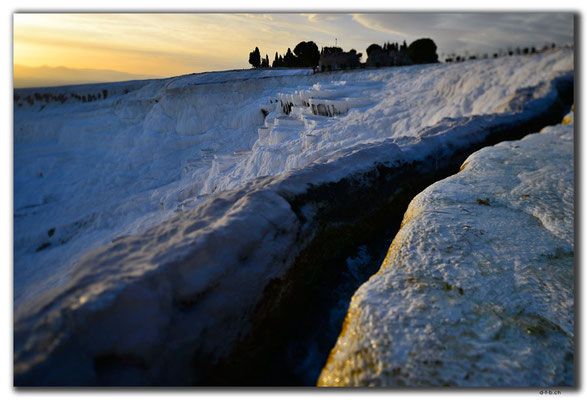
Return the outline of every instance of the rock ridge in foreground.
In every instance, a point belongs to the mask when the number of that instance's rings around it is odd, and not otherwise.
[[[459,173],[429,187],[411,202],[398,232],[378,273],[370,278],[353,296],[342,332],[317,383],[322,386],[463,386],[470,387],[493,386],[525,387],[532,386],[574,386],[574,226],[573,123],[545,128],[541,133],[530,135],[519,141],[506,142],[477,151],[466,160]]]

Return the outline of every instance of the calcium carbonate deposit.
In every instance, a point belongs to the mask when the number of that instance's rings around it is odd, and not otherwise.
[[[387,248],[381,235],[400,218],[410,199],[427,185],[455,171],[469,153],[500,140],[519,138],[560,120],[573,95],[573,48],[565,48],[538,54],[446,64],[318,73],[302,69],[249,70],[198,74],[167,79],[15,91],[14,138],[14,365],[15,385],[177,385],[313,383],[337,333],[317,350],[291,332],[316,329],[304,316],[321,312],[312,294],[333,295],[320,282],[340,272],[340,266],[356,280],[363,276],[361,260],[380,260],[368,248]],[[503,144],[470,157],[460,175],[431,188],[413,202],[381,272],[356,293],[344,331],[319,382],[328,385],[540,385],[572,382],[572,192],[572,125],[549,130],[517,143]]]
[[[14,121],[14,296],[16,308],[39,293],[67,282],[72,266],[86,251],[106,244],[119,237],[144,230],[202,202],[212,194],[239,187],[254,178],[268,175],[275,176],[306,165],[358,144],[372,143],[391,138],[401,146],[416,142],[421,129],[448,118],[491,113],[503,105],[520,88],[535,86],[573,68],[573,49],[562,50],[528,57],[519,56],[455,64],[443,64],[344,72],[312,74],[312,70],[260,70],[215,72],[158,80],[39,89],[15,90],[21,100],[15,102]],[[38,101],[35,92],[42,98],[45,94],[75,96],[87,102],[70,97],[63,103]],[[23,99],[30,95],[32,104]]]
[[[478,151],[467,159],[459,173],[429,187],[412,201],[380,271],[359,289],[353,297],[342,332],[320,377],[319,384],[326,386],[558,386],[573,385],[574,339],[574,235],[573,122],[547,128],[520,141],[506,142]]]

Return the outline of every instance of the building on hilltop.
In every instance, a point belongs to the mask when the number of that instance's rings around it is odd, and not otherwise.
[[[358,53],[353,49],[348,52],[344,52],[340,47],[324,47],[321,52],[319,62],[319,68],[323,71],[327,70],[352,69],[361,67],[360,59],[363,53]]]

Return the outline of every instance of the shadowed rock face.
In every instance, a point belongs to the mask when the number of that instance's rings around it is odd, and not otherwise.
[[[481,150],[468,158],[458,174],[432,185],[412,200],[380,271],[359,289],[353,297],[342,332],[319,379],[319,384],[325,386],[522,386],[572,386],[574,382],[574,292],[573,123],[549,127],[520,141],[506,142]]]
[[[375,240],[412,196],[433,181],[454,172],[467,155],[483,146],[500,140],[518,138],[562,117],[563,103],[572,98],[572,72],[536,89],[531,96],[525,95],[522,108],[493,115],[447,119],[423,132],[420,141],[401,150],[392,140],[355,146],[309,166],[277,178],[258,178],[239,189],[219,194],[193,210],[181,214],[145,232],[116,240],[112,244],[87,254],[76,267],[68,285],[55,289],[25,306],[15,316],[15,385],[168,385],[211,384],[210,371],[218,371],[214,382],[225,384],[256,384],[280,368],[273,363],[282,356],[275,354],[288,339],[292,326],[313,312],[311,291],[321,290],[336,261],[348,257],[341,248],[361,245],[364,240]]]

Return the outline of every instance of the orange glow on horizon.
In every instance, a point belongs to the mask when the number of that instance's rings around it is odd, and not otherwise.
[[[14,14],[14,64],[33,67],[44,66],[56,67],[61,66],[76,69],[107,69],[140,74],[164,75],[168,76],[207,70],[215,66],[202,53],[202,49],[206,50],[202,43],[196,44],[194,39],[191,43],[182,42],[182,37],[171,37],[169,32],[162,32],[163,27],[148,23],[154,15],[116,14]],[[215,57],[221,59],[227,57]]]
[[[271,15],[261,14],[14,14],[14,64],[30,67],[65,67],[75,69],[105,69],[137,74],[168,76],[215,70],[249,68],[248,53],[258,46],[273,59],[275,52],[284,53],[287,48],[306,38],[303,33],[291,33],[297,24],[280,21],[277,27],[273,29]],[[303,20],[308,26],[315,25],[309,18],[298,14],[291,17]]]
[[[573,40],[573,15],[569,13],[486,13],[452,14],[444,13],[296,14],[292,13],[250,14],[113,14],[99,13],[91,14],[75,13],[49,14],[15,13],[13,17],[13,58],[15,83],[21,72],[36,66],[38,75],[43,75],[43,67],[64,67],[77,70],[109,70],[144,76],[168,77],[197,72],[250,68],[247,55],[256,47],[272,61],[276,52],[282,55],[299,42],[312,40],[320,47],[337,45],[346,50],[354,49],[362,54],[371,43],[411,41],[424,37],[432,37],[437,44],[439,54],[455,52],[490,52],[510,46],[533,45],[555,42],[562,44]]]

